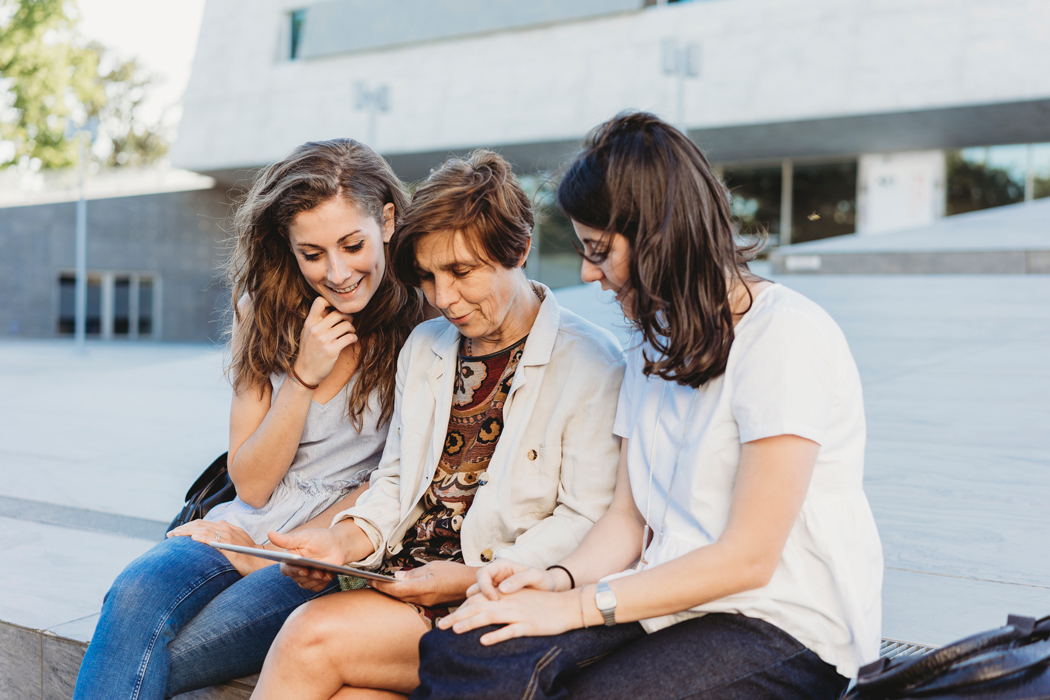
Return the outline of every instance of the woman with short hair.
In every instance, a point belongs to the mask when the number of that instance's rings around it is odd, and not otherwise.
[[[551,570],[502,559],[481,570],[467,602],[422,639],[419,700],[490,698],[837,698],[858,668],[878,657],[882,560],[879,537],[862,486],[865,428],[860,379],[842,331],[821,308],[797,293],[751,274],[746,263],[751,251],[735,244],[727,194],[697,147],[685,135],[650,114],[624,114],[595,128],[559,185],[557,202],[573,223],[584,257],[582,277],[613,291],[634,328],[614,429],[623,440],[614,502],[577,549]]]
[[[212,549],[210,541],[276,549],[266,533],[328,526],[333,516],[353,504],[379,461],[394,410],[395,368],[398,352],[422,315],[422,299],[388,271],[388,242],[409,200],[403,185],[386,162],[369,147],[348,139],[303,144],[282,160],[262,170],[235,214],[236,247],[227,266],[235,304],[229,372],[233,386],[228,467],[238,497],[211,510],[204,518],[183,525],[124,569],[108,592],[73,693],[76,699],[162,698],[257,672],[284,619],[302,602],[338,589],[302,590],[267,560]]]
[[[614,337],[559,306],[549,289],[526,278],[523,269],[531,244],[533,220],[529,201],[505,160],[491,152],[477,151],[465,160],[450,159],[419,187],[392,244],[395,269],[419,288],[443,317],[422,323],[412,334],[400,356],[393,426],[384,456],[367,493],[328,529],[273,537],[274,542],[307,557],[371,568],[402,578],[400,582],[334,594],[304,605],[289,618],[269,653],[253,698],[400,697],[417,686],[418,641],[433,624],[462,601],[480,566],[499,559],[544,569],[574,549],[611,501],[619,439],[611,431],[623,370],[622,352]],[[304,586],[324,586],[328,575],[288,569]]]

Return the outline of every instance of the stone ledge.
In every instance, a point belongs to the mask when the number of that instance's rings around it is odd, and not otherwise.
[[[66,638],[47,632],[0,621],[0,697],[4,700],[68,700],[72,697],[78,671],[87,647],[85,642]],[[258,674],[177,696],[177,700],[248,700],[258,679]]]

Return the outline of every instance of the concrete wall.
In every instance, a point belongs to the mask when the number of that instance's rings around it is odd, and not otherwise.
[[[87,204],[87,270],[153,274],[160,279],[162,290],[161,320],[163,340],[204,341],[220,337],[216,311],[226,307],[226,294],[218,280],[224,235],[222,227],[229,210],[222,191],[214,189],[90,200]],[[59,304],[59,275],[75,269],[75,202],[0,208],[0,332],[0,336],[47,337],[56,335]]]
[[[996,121],[994,132],[1019,142],[1050,140],[1050,3],[1027,0],[724,0],[656,6],[606,17],[299,61],[281,60],[288,13],[303,6],[300,0],[208,0],[173,159],[181,167],[212,173],[273,162],[302,141],[343,136],[369,139],[368,113],[355,109],[355,84],[389,85],[390,111],[377,116],[374,146],[387,155],[427,153],[434,166],[448,150],[487,145],[574,143],[592,126],[625,108],[648,109],[673,120],[677,118],[677,79],[661,73],[661,46],[669,39],[700,44],[700,77],[684,81],[684,121],[704,146],[706,136],[745,126],[752,131],[731,135],[739,143],[776,136],[773,147],[728,150],[751,157],[801,157],[832,140],[837,152],[862,153],[989,143],[977,127]],[[928,127],[937,143],[912,143],[914,133]],[[1014,111],[992,114],[979,112],[995,104],[1021,105]],[[910,115],[879,128],[879,115]],[[800,135],[794,125],[811,122],[820,127]],[[947,110],[931,123],[922,116],[928,110]],[[984,116],[967,121],[959,106]],[[801,140],[799,149],[787,148],[790,139]],[[1032,128],[1012,134],[1018,123]]]

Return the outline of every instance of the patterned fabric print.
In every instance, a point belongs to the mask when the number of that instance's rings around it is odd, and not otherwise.
[[[386,560],[381,570],[388,574],[421,566],[432,561],[463,562],[459,529],[478,489],[478,478],[486,471],[503,429],[503,408],[526,341],[524,337],[514,345],[497,353],[482,357],[466,357],[461,352],[457,364],[457,376],[445,443],[432,483],[423,497],[424,512],[414,527],[407,532],[400,552]],[[447,606],[428,608],[413,605],[430,627],[450,610]]]

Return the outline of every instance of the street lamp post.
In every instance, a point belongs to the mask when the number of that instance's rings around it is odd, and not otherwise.
[[[376,150],[376,121],[377,113],[381,112],[385,113],[389,111],[389,85],[381,85],[371,90],[364,82],[358,82],[355,88],[355,109],[359,111],[367,110],[369,119],[368,130],[368,145]]]
[[[98,118],[90,118],[82,128],[72,133],[78,144],[78,184],[79,194],[76,210],[75,245],[75,311],[74,326],[75,348],[82,353],[86,348],[86,313],[87,291],[86,252],[86,237],[87,239],[85,180],[89,147],[98,129]]]
[[[688,42],[681,44],[675,39],[665,39],[662,43],[662,70],[665,75],[676,77],[677,97],[677,105],[676,124],[683,133],[687,133],[687,129],[685,117],[685,81],[690,78],[697,78],[700,74],[700,45],[695,42]]]

